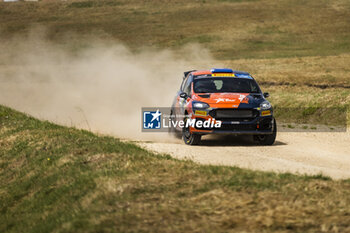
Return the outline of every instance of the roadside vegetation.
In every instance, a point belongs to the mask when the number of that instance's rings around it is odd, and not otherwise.
[[[97,135],[87,131],[59,126],[49,122],[41,121],[0,105],[0,232],[169,232],[235,232],[239,231],[254,232],[345,232],[350,231],[350,180],[335,181],[321,175],[309,176],[251,171],[234,167],[208,166],[173,159],[167,155],[157,155],[136,146],[111,137]]]

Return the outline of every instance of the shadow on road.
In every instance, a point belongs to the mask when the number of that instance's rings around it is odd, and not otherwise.
[[[258,142],[254,141],[252,136],[244,136],[224,135],[207,135],[202,137],[201,146],[261,146]],[[276,140],[276,142],[271,146],[280,146],[287,145],[286,143]]]

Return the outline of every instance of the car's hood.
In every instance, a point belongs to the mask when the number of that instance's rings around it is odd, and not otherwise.
[[[261,102],[265,101],[264,100],[263,96],[260,94],[238,93],[202,93],[200,94],[194,94],[192,97],[193,100],[207,103],[211,106],[209,107],[218,108],[252,108],[259,107]]]

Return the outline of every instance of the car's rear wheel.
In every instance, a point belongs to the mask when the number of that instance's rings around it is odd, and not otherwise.
[[[182,135],[183,141],[184,139],[185,144],[190,145],[196,145],[200,144],[201,140],[201,135],[191,133],[189,127],[186,127],[186,123],[188,118],[185,118],[184,120],[185,126],[183,128]]]
[[[275,141],[277,134],[277,128],[276,121],[277,120],[273,119],[273,133],[268,135],[256,135],[255,137],[257,141],[258,141],[260,145],[273,145]]]

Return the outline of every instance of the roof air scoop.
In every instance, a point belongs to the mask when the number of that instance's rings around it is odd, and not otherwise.
[[[212,73],[233,73],[233,70],[231,69],[226,68],[222,68],[218,69],[219,68],[214,68],[210,70]]]

